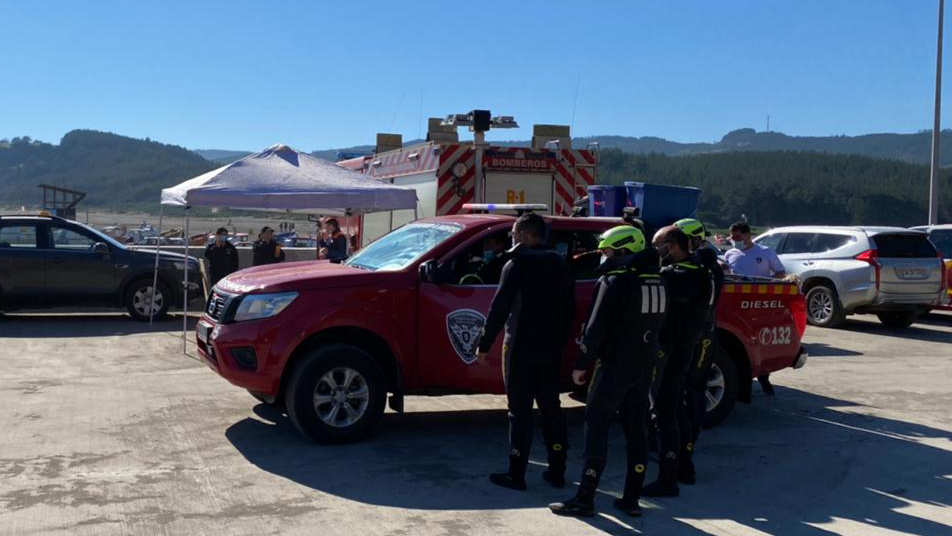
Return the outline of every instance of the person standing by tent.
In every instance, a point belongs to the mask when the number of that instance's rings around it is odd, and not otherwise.
[[[330,218],[325,221],[322,232],[324,237],[320,241],[320,257],[330,260],[330,262],[339,264],[348,257],[347,248],[347,236],[342,232],[338,221],[334,218]]]
[[[285,260],[285,253],[274,239],[274,230],[268,226],[264,226],[259,234],[259,239],[253,244],[253,265],[256,266],[277,263]]]
[[[224,227],[220,227],[216,232],[215,239],[207,245],[204,254],[209,266],[209,281],[212,286],[229,274],[239,269],[239,261],[237,249],[228,240],[228,230]]]

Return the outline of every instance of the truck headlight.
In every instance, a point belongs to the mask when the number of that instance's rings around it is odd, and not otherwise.
[[[296,291],[268,294],[253,294],[247,295],[242,298],[234,317],[234,322],[266,318],[277,315],[284,309],[299,295]]]

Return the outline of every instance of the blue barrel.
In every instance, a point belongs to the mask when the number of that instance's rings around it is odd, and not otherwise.
[[[701,190],[697,188],[654,184],[638,182],[624,182],[627,193],[626,199],[627,205],[639,208],[641,218],[650,228],[655,229],[671,224],[682,218],[697,218],[697,208]]]
[[[593,185],[588,188],[589,204],[589,216],[598,217],[620,217],[624,208],[627,203],[628,195],[626,186],[602,185]]]

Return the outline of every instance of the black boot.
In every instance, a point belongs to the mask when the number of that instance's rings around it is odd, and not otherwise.
[[[510,489],[522,491],[527,489],[525,478],[526,469],[528,464],[528,456],[524,456],[517,450],[513,449],[509,458],[509,471],[504,473],[496,473],[490,474],[489,479],[493,484]]]
[[[672,467],[662,467],[659,473],[658,479],[654,482],[643,487],[640,494],[645,497],[677,497],[679,494],[679,489],[677,481],[677,475],[678,471],[676,466]]]
[[[566,455],[564,448],[560,443],[550,448],[548,462],[548,468],[543,474],[543,479],[555,488],[565,488]]]
[[[586,466],[581,479],[576,495],[572,498],[562,502],[558,502],[549,504],[549,508],[554,514],[566,516],[583,517],[593,517],[595,512],[594,503],[594,497],[600,476],[598,470],[592,467]]]
[[[682,484],[693,485],[696,483],[696,471],[692,459],[694,447],[693,442],[689,442],[681,448],[678,458],[678,470],[677,481]]]
[[[629,454],[629,456],[623,497],[614,501],[614,506],[629,515],[637,517],[641,515],[639,500],[646,471],[646,465],[643,460]]]

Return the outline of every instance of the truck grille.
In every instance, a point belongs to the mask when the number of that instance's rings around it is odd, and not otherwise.
[[[222,296],[216,293],[213,293],[206,307],[206,314],[214,320],[219,321],[224,313],[226,303],[226,299]]]

